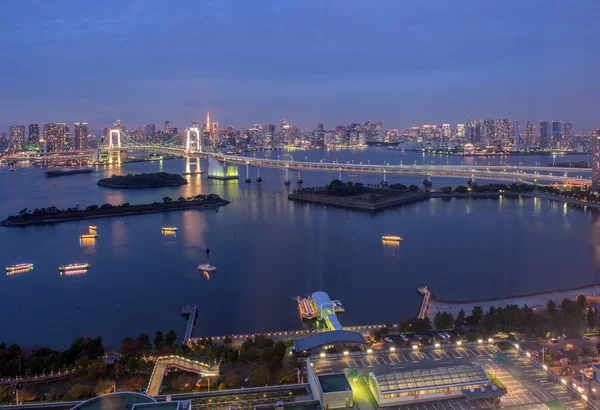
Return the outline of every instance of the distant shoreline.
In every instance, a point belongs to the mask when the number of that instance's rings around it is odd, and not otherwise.
[[[203,200],[197,200],[181,202],[157,203],[114,207],[106,209],[83,210],[74,212],[67,212],[55,214],[29,216],[8,218],[1,222],[1,225],[7,227],[21,227],[34,225],[49,224],[72,221],[90,219],[120,216],[125,216],[195,209],[215,209],[225,205],[229,204],[229,201],[218,198],[210,198]]]

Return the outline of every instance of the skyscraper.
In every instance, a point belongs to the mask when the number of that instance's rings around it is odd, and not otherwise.
[[[471,119],[467,122],[466,129],[466,137],[467,141],[475,145],[481,143],[481,122],[475,119]]]
[[[123,134],[125,134],[125,127],[120,119],[118,119],[114,121],[113,126],[114,129],[118,129]]]
[[[482,141],[485,145],[489,145],[493,143],[493,142],[496,138],[495,121],[490,119],[485,119],[487,120],[483,120],[482,127]]]
[[[540,121],[540,132],[539,147],[542,148],[547,148],[549,147],[550,139],[550,134],[549,125],[548,121]]]
[[[567,143],[571,143],[573,138],[573,123],[571,122],[566,122],[564,125],[563,133],[563,137],[566,141]]]
[[[88,122],[82,122],[80,123],[74,123],[75,142],[74,146],[75,150],[88,150]]]
[[[535,137],[535,127],[533,122],[531,121],[526,121],[525,130],[525,132],[522,137],[520,143],[523,146],[531,145],[535,143],[536,138]]]
[[[591,189],[595,191],[600,190],[600,129],[596,129],[592,134],[592,185]]]
[[[510,119],[498,119],[496,122],[496,140],[500,140],[499,141],[502,147],[512,145],[511,142],[510,137],[511,123]]]
[[[12,150],[16,152],[23,151],[26,149],[25,130],[25,125],[10,125],[10,146]]]
[[[562,132],[561,122],[559,121],[552,121],[552,132],[551,137],[552,137],[550,146],[553,148],[557,148],[559,147],[561,142]]]
[[[151,123],[147,123],[145,129],[145,137],[148,139],[150,139],[155,136],[156,132],[156,128],[155,124]]]
[[[456,136],[459,138],[464,138],[465,136],[465,124],[457,124],[457,129]]]
[[[69,127],[64,123],[45,123],[43,129],[44,139],[46,146],[46,150],[49,152],[53,152],[62,151],[66,149],[66,144],[69,133]]]
[[[164,126],[164,133],[170,135],[172,132],[171,124],[170,121],[166,120]]]
[[[520,137],[520,128],[519,119],[516,119],[515,122],[513,132],[514,130],[514,145],[516,146],[520,146],[521,142]]]
[[[29,124],[28,145],[29,145],[33,148],[38,146],[40,137],[40,125],[38,124]]]

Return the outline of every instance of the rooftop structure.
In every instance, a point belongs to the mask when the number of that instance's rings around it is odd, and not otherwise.
[[[144,394],[131,392],[118,392],[116,393],[110,393],[87,400],[73,407],[72,410],[102,410],[106,409],[117,410],[132,410],[136,404],[145,404],[156,403],[156,400]]]
[[[383,374],[369,373],[369,386],[379,406],[397,405],[408,401],[413,402],[417,399],[426,400],[434,400],[454,398],[463,395],[463,390],[479,389],[490,384],[490,378],[480,364],[463,365],[433,368]]]
[[[306,354],[316,353],[324,348],[324,346],[332,346],[332,347],[350,344],[351,345],[366,345],[366,341],[363,335],[359,332],[342,330],[333,330],[314,334],[301,339],[295,339],[293,342],[294,348],[297,354],[307,353]]]

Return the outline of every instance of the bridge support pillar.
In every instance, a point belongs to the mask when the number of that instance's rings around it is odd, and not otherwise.
[[[385,183],[387,183],[387,173],[384,172],[382,175],[382,181]]]
[[[302,184],[303,182],[302,178],[301,177],[301,173],[298,169],[297,174],[298,172],[298,177],[297,182],[298,184]]]
[[[256,182],[261,182],[262,180],[262,178],[260,176],[260,169],[261,168],[257,167],[257,177]]]
[[[200,169],[200,158],[198,157],[192,157],[186,156],[186,168],[184,174],[185,175],[199,174],[203,172]],[[196,166],[193,172],[192,171],[192,166]]]
[[[250,168],[249,164],[246,164],[246,177],[245,182],[250,184],[251,180],[249,176],[249,168]]]
[[[338,180],[341,181],[342,181],[342,171],[339,171],[339,175]]]
[[[289,168],[286,167],[285,170],[285,179],[284,184],[286,185],[290,185],[289,174]]]

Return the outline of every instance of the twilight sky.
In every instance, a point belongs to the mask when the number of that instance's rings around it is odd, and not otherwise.
[[[249,126],[254,123],[279,123],[283,117],[293,124],[313,129],[320,120],[329,128],[337,124],[380,119],[391,129],[426,123],[464,123],[467,117],[505,118],[574,121],[576,130],[600,127],[600,27],[600,0],[504,0],[500,1],[462,0],[403,1],[399,0],[271,0],[104,0],[100,1],[6,0],[0,2],[0,131],[8,131],[7,124],[88,121],[94,131],[120,117],[128,127],[154,121],[160,129],[166,118],[181,129],[204,116],[207,109],[220,125]]]

